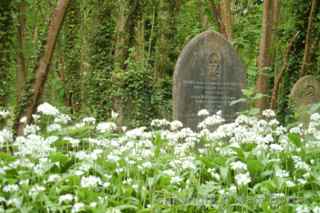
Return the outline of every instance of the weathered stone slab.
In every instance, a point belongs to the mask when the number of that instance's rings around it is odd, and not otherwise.
[[[317,77],[310,75],[308,75],[301,78],[296,82],[291,91],[290,96],[290,101],[297,115],[298,119],[299,120],[305,123],[305,124],[308,123],[309,117],[307,110],[311,105],[316,103],[320,101],[320,82],[315,78]]]
[[[299,79],[292,88],[290,96],[292,103],[296,107],[304,107],[315,103],[320,101],[320,83],[316,78],[316,77],[311,75],[307,75]]]
[[[240,111],[241,103],[230,106],[230,102],[239,99],[242,94],[241,90],[245,85],[245,71],[244,67],[235,51],[229,42],[223,38],[223,36],[218,33],[210,31],[206,31],[193,38],[186,46],[179,57],[175,69],[173,87],[173,118],[179,120],[194,130],[201,119],[197,116],[197,112],[202,109],[207,109],[211,114],[221,110],[225,119],[231,121],[234,117],[236,112]]]

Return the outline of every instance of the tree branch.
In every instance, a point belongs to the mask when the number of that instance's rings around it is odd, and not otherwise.
[[[280,71],[276,77],[274,85],[272,92],[271,103],[271,109],[276,109],[277,100],[279,87],[281,82],[283,78],[283,76],[288,67],[289,58],[291,50],[293,46],[294,42],[297,38],[299,34],[299,32],[297,32],[290,40],[288,44],[288,46],[285,52],[284,62],[282,67]]]
[[[47,79],[48,74],[53,54],[55,48],[58,35],[62,25],[67,8],[69,4],[70,0],[59,0],[55,9],[51,17],[50,22],[48,26],[48,31],[46,45],[44,46],[44,50],[40,57],[38,64],[35,71],[35,81],[32,86],[31,97],[27,101],[26,106],[22,107],[17,114],[15,119],[14,128],[16,135],[22,135],[25,124],[20,122],[20,119],[25,115],[27,119],[27,123],[31,123],[32,119],[32,115],[35,111],[38,105],[40,99],[42,95],[44,86]]]
[[[305,43],[304,55],[302,65],[301,67],[299,76],[302,77],[307,73],[309,65],[310,65],[311,56],[312,50],[311,52],[312,46],[312,38],[313,20],[315,19],[317,6],[318,6],[318,0],[312,0],[312,3],[310,12],[308,20],[308,25],[307,32],[306,36]]]

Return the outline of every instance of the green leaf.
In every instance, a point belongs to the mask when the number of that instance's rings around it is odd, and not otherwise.
[[[136,210],[138,209],[136,206],[127,204],[128,205],[122,205],[115,207],[120,210],[125,210],[129,209]]]
[[[242,89],[242,93],[247,97],[253,96],[254,92],[254,88],[249,88],[247,89]]]
[[[249,170],[251,174],[257,175],[264,170],[264,166],[263,165],[259,160],[252,158],[250,159],[248,159],[247,162],[248,170]]]
[[[237,153],[237,155],[240,160],[245,161],[246,156],[245,158],[245,152],[240,148],[236,148],[234,149]]]
[[[251,99],[255,100],[262,99],[260,98],[266,97],[268,96],[260,93],[258,93]]]
[[[60,152],[53,152],[55,153],[51,153],[49,156],[49,159],[53,161],[54,162],[63,162],[61,163],[66,162],[69,160],[69,157],[68,157],[62,153]]]
[[[13,156],[9,154],[4,152],[0,152],[0,158],[2,161],[11,162],[17,159],[16,158],[16,157]]]
[[[299,135],[295,133],[292,133],[288,134],[289,141],[291,142],[298,147],[301,147],[302,145],[302,143]]]
[[[219,168],[221,177],[224,182],[227,183],[231,181],[230,178],[230,172],[229,168],[225,167],[221,167]]]

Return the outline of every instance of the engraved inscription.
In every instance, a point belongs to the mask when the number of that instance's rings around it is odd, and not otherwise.
[[[303,92],[303,96],[301,97],[306,96],[312,98],[315,96],[315,87],[312,85],[307,85],[304,90]]]
[[[208,76],[210,80],[214,80],[220,77],[220,70],[219,72],[221,61],[221,55],[219,53],[215,52],[211,52],[208,56]]]
[[[183,85],[184,89],[188,91],[193,91],[189,98],[192,103],[189,104],[196,106],[196,112],[190,110],[185,116],[188,119],[196,119],[196,114],[197,110],[204,108],[211,109],[211,113],[227,108],[231,102],[239,98],[235,96],[230,96],[226,94],[234,94],[236,90],[238,90],[240,83],[236,82],[209,82],[190,80],[184,80]],[[227,119],[233,117],[230,115],[226,111],[223,116]]]

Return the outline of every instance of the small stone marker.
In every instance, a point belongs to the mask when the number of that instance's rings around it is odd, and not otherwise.
[[[291,91],[290,96],[290,101],[298,115],[298,119],[306,124],[309,120],[309,116],[306,110],[313,104],[314,104],[320,101],[320,82],[315,78],[317,77],[310,75],[308,75],[301,78],[296,82]]]
[[[173,87],[173,115],[174,119],[179,120],[186,126],[196,130],[198,123],[202,120],[197,116],[197,112],[202,109],[207,109],[211,114],[221,110],[225,119],[229,121],[235,117],[235,113],[239,111],[243,104],[240,103],[230,106],[230,102],[239,99],[242,94],[241,90],[245,85],[245,71],[244,67],[235,51],[229,42],[223,38],[223,36],[218,33],[210,31],[206,31],[193,38],[185,47],[180,55],[175,68]]]

